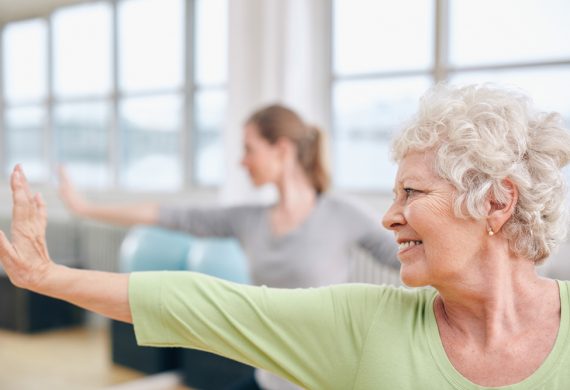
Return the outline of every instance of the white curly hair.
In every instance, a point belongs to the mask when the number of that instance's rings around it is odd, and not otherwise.
[[[518,90],[487,84],[458,87],[441,84],[431,89],[421,98],[419,111],[395,139],[393,145],[393,157],[398,162],[410,151],[434,150],[435,154],[435,171],[441,178],[448,180],[455,188],[454,211],[457,217],[481,219],[487,217],[483,204],[489,194],[499,203],[505,203],[509,190],[503,183],[507,177],[516,185],[519,195],[513,215],[502,228],[501,233],[508,239],[513,252],[538,264],[551,254],[552,250],[565,239],[568,225],[566,209],[566,185],[561,169],[570,162],[570,132],[564,128],[560,114],[541,112],[535,109],[531,100]]]

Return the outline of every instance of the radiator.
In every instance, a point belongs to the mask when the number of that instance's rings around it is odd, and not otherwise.
[[[51,258],[57,263],[75,267],[105,271],[117,271],[119,246],[127,232],[127,229],[86,221],[71,219],[53,219],[49,221],[46,233],[46,239]],[[10,229],[10,219],[6,217],[0,217],[0,229],[9,235]]]
[[[69,220],[56,220],[58,219],[48,221],[48,227],[46,233],[46,239],[51,258],[58,263],[70,266],[83,267],[81,260],[78,255],[78,250],[80,243],[80,238],[78,230],[79,224],[78,222]]]
[[[354,248],[351,253],[352,261],[351,273],[349,281],[352,282],[378,284],[382,284],[401,285],[399,270],[380,264],[371,256],[366,252],[359,248]]]
[[[89,269],[116,272],[118,271],[118,256],[120,246],[127,232],[127,229],[88,221],[82,221],[79,225],[78,231],[79,239],[78,251],[77,252],[82,266]]]

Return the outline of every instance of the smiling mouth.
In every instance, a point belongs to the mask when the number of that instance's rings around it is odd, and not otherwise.
[[[421,244],[424,242],[420,241],[407,241],[399,244],[399,251],[404,251],[411,248]]]

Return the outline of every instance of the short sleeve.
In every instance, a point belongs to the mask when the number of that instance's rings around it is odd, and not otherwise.
[[[141,345],[160,346],[178,346],[204,350],[222,355],[273,372],[302,387],[314,389],[349,389],[355,377],[367,333],[379,307],[378,302],[383,293],[383,286],[346,285],[309,289],[276,289],[235,284],[200,274],[188,272],[163,272],[132,273],[128,291],[137,340]]]

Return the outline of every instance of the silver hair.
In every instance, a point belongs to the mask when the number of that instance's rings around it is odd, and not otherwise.
[[[435,151],[435,172],[455,187],[454,211],[457,217],[482,219],[486,217],[484,203],[489,194],[499,203],[503,203],[508,199],[509,189],[505,185],[505,179],[509,179],[516,185],[519,195],[514,212],[501,231],[509,241],[511,251],[538,264],[551,254],[552,250],[565,239],[568,225],[566,207],[566,185],[561,169],[570,162],[570,132],[564,128],[560,114],[536,111],[530,98],[517,90],[488,84],[457,87],[441,84],[431,89],[422,97],[418,112],[395,139],[393,145],[393,157],[398,162],[410,151]]]

